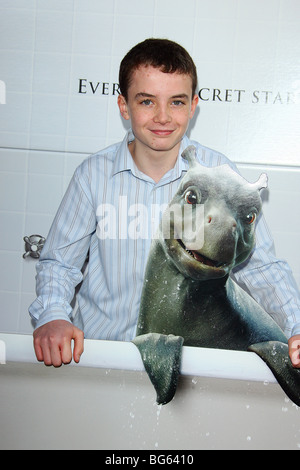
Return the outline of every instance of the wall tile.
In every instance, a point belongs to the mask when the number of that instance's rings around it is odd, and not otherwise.
[[[80,135],[71,135],[66,138],[66,149],[75,149],[79,152],[90,154],[95,153],[99,150],[104,149],[107,145],[107,141],[106,137],[93,136],[88,137]],[[119,136],[117,140],[120,140]]]
[[[34,68],[32,84],[32,88],[35,93],[53,94],[68,94],[70,83],[70,66],[71,58],[69,54],[45,53],[36,52],[34,58]]]
[[[112,15],[106,15],[105,10],[104,10],[101,15],[95,13],[85,12],[76,13],[75,18],[73,38],[72,46],[73,50],[76,54],[82,54],[109,55],[111,52],[111,48],[114,28],[113,27],[114,19]]]
[[[35,234],[42,236],[46,238],[50,229],[55,214],[52,213],[46,214],[29,213],[26,214],[26,218],[24,228],[24,232],[22,235],[22,240],[24,236],[29,236]]]
[[[36,0],[14,0],[12,6],[12,1],[10,0],[1,0],[1,10],[2,8],[13,9],[31,9],[35,10],[36,8]]]
[[[21,173],[9,173],[4,172],[0,174],[0,210],[5,211],[19,212],[23,212],[25,208],[24,202],[25,194],[26,194],[27,176]]]
[[[5,268],[0,273],[1,302],[0,331],[33,332],[27,309],[35,294],[35,260],[22,258],[24,247],[23,236],[37,233],[46,237],[56,211],[74,170],[83,159],[110,144],[121,140],[129,125],[121,119],[117,105],[117,95],[113,96],[111,88],[118,79],[119,61],[134,44],[152,36],[168,37],[182,43],[196,60],[199,74],[199,87],[208,87],[208,101],[201,101],[189,134],[193,138],[228,155],[231,159],[241,163],[242,171],[254,179],[265,170],[269,175],[270,192],[264,204],[264,211],[275,240],[278,256],[287,259],[300,286],[300,255],[298,250],[300,227],[297,217],[300,200],[299,181],[299,106],[259,102],[256,107],[251,100],[253,90],[280,92],[299,91],[299,0],[293,0],[190,0],[144,0],[110,0],[51,0],[2,0],[0,7],[1,38],[0,51],[0,79],[6,83],[6,105],[0,105],[0,136],[1,144],[0,153],[0,262]],[[248,92],[243,103],[212,101],[212,88],[220,89],[223,97],[226,89],[244,89]],[[87,79],[87,93],[78,94],[79,78]],[[100,92],[103,82],[109,84],[109,95]],[[89,85],[90,81],[98,87],[95,94]]]
[[[43,52],[70,53],[72,46],[73,14],[67,11],[57,11],[52,9],[50,10],[38,10],[37,13],[35,47],[35,51]]]
[[[55,214],[61,201],[63,195],[62,188],[62,176],[47,175],[41,174],[31,174],[28,178],[28,190],[26,206],[27,213],[28,212],[39,214]]]
[[[115,0],[110,0],[108,3],[107,0],[85,0],[83,3],[82,0],[75,0],[74,5],[74,11],[77,12],[81,12],[100,13],[104,12],[107,14],[112,14],[114,13],[115,5]]]
[[[149,37],[153,37],[154,24],[152,16],[143,16],[142,20],[137,16],[130,15],[125,17],[120,15],[116,15],[114,25],[114,34],[112,46],[113,46],[113,54],[122,57],[136,44],[140,42]]]
[[[20,334],[32,334],[34,329],[33,322],[32,324],[31,318],[28,312],[29,305],[34,301],[35,297],[35,293],[21,293],[20,310],[20,312],[18,316],[18,328],[17,332]]]
[[[234,56],[237,63],[246,62],[255,63],[267,60],[272,63],[276,58],[277,53],[276,49],[278,33],[278,26],[277,22],[258,20],[254,21],[239,21],[237,27],[237,33]],[[255,35],[253,30],[255,27]]]
[[[0,212],[0,223],[1,227],[0,234],[0,250],[14,251],[15,250],[19,251],[23,249],[23,245],[24,245],[22,241],[23,237],[24,225],[24,213],[8,212]]]
[[[169,39],[178,42],[187,49],[190,49],[190,45],[193,44],[194,32],[195,25],[191,18],[179,17],[173,17],[171,21],[169,17],[160,16],[155,19],[154,28],[154,37],[160,37]]]
[[[9,172],[20,172],[22,173],[27,172],[27,168],[28,152],[23,150],[17,149],[8,149],[0,148],[0,171]]]
[[[213,20],[209,22],[205,20],[199,19],[197,22],[195,29],[194,44],[194,56],[204,62],[214,62],[216,63],[233,62],[234,56],[232,53],[235,47],[236,42],[236,25],[235,20]]]
[[[0,49],[0,58],[1,68],[0,72],[1,80],[5,81],[7,93],[14,92],[23,92],[30,93],[32,88],[32,79],[33,57],[33,50],[24,51],[4,49]]]
[[[64,169],[64,161],[65,157],[64,153],[55,152],[39,151],[30,151],[29,156],[28,170],[29,174],[59,175],[63,175]]]
[[[95,56],[91,55],[87,53],[83,54],[74,53],[72,57],[71,80],[70,85],[70,89],[72,96],[90,97],[94,98],[92,103],[96,104],[99,97],[104,96],[108,93],[110,96],[113,91],[113,82],[118,83],[118,69],[116,74],[111,76],[111,63],[112,59],[110,55],[101,56],[101,60],[95,60]],[[104,83],[109,84],[107,87]],[[110,79],[114,76],[113,80]],[[118,68],[119,66],[119,60],[118,62]]]
[[[34,134],[63,135],[65,136],[68,117],[68,99],[64,94],[63,96],[51,94],[44,94],[34,93],[32,101],[32,111],[30,131]]]
[[[34,149],[46,149],[52,151],[61,151],[65,149],[66,138],[64,134],[49,134],[39,133],[37,134],[32,132],[29,137],[29,148]]]
[[[280,19],[281,21],[294,22],[298,23],[300,16],[300,4],[298,0],[286,0],[281,4],[280,15]]]
[[[40,10],[48,10],[52,11],[55,10],[72,12],[74,8],[74,0],[64,0],[63,2],[60,0],[51,0],[50,4],[48,0],[38,0],[37,7]]]
[[[10,251],[0,251],[0,265],[6,269],[0,269],[0,281],[1,291],[5,291],[19,293],[20,291],[21,272],[20,268],[22,260],[22,256],[20,252]]]
[[[1,304],[0,315],[0,328],[1,332],[12,333],[18,333],[18,322],[20,303],[20,293],[16,292],[6,292],[0,291]]]
[[[1,32],[1,49],[32,50],[34,46],[35,36],[35,11],[31,9],[11,8],[6,8],[0,12]],[[19,34],[21,30],[23,34]]]
[[[277,51],[277,60],[280,61],[282,60],[291,62],[295,61],[297,62],[299,57],[300,51],[300,46],[299,42],[296,38],[299,31],[299,22],[292,22],[287,25],[282,22],[279,26],[278,44]]]
[[[258,11],[258,7],[252,2],[246,2],[242,0],[238,0],[238,20],[251,20],[256,22],[257,20],[272,21],[277,21],[279,15],[281,4],[281,0],[265,0],[259,3],[259,14]]]
[[[31,94],[16,92],[11,92],[7,91],[6,96],[6,105],[1,105],[0,122],[0,136],[2,133],[3,137],[7,131],[7,133],[17,134],[22,133],[27,134],[29,131],[29,127],[31,115]],[[5,143],[1,137],[1,142],[2,146],[5,146]],[[15,137],[13,134],[13,138]]]
[[[138,0],[128,0],[125,2],[122,0],[115,0],[115,9],[118,15],[122,16],[133,15],[137,15],[142,17],[146,16],[153,15],[154,11],[155,4],[155,0],[148,0],[146,9],[145,7],[145,3],[141,2]],[[164,1],[159,0],[159,6],[158,10],[160,11],[163,6]],[[175,7],[176,2],[175,0],[174,5]],[[173,2],[172,7],[173,9]],[[170,4],[169,9],[170,11]]]
[[[70,99],[68,129],[68,136],[98,137],[101,138],[105,137],[107,125],[107,113],[108,101],[107,97],[100,95],[95,102],[93,97],[75,96]],[[78,115],[84,116],[84,119],[78,119]]]
[[[197,18],[200,20],[206,19],[211,20],[231,20],[236,18],[239,0],[212,0],[208,1],[200,2],[196,0],[197,14]],[[180,0],[178,0],[178,9],[179,13],[182,6]],[[164,0],[165,4],[169,4],[167,0]],[[192,4],[188,6],[190,6],[190,11],[192,11]]]
[[[74,172],[79,165],[83,160],[87,158],[89,154],[81,153],[75,154],[67,153],[65,157],[66,161],[65,166],[65,176],[66,178],[70,178],[74,173]]]
[[[29,137],[28,132],[17,132],[1,131],[0,129],[0,137],[1,143],[3,148],[6,148],[11,149],[9,148],[18,149],[27,149],[29,145]]]
[[[21,290],[22,293],[31,293],[29,294],[35,293],[35,286],[36,266],[36,262],[38,261],[30,257],[28,257],[23,261],[22,266]]]

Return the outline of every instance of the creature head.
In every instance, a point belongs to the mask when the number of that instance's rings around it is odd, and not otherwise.
[[[259,190],[267,187],[267,176],[263,173],[257,182],[251,184],[238,174],[228,165],[209,168],[199,164],[196,159],[196,147],[190,146],[181,154],[189,163],[189,170],[183,179],[174,197],[163,215],[160,230],[160,242],[169,258],[184,276],[199,280],[204,280],[225,277],[233,268],[247,259],[252,251],[255,241],[255,221],[261,210],[262,203]]]

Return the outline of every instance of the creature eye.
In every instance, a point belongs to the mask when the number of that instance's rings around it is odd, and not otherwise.
[[[197,204],[197,196],[196,192],[192,190],[188,190],[185,195],[185,201],[189,204]]]
[[[246,217],[246,223],[249,225],[253,224],[256,219],[256,213],[254,212],[250,212]]]

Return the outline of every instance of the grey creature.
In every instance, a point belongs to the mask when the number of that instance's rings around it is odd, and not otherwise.
[[[139,350],[146,370],[157,392],[157,403],[166,404],[174,397],[179,376],[183,344],[188,346],[247,351],[253,351],[263,359],[272,371],[280,385],[292,401],[300,407],[300,370],[293,368],[289,356],[286,336],[272,318],[243,290],[229,276],[231,270],[248,259],[255,244],[255,221],[261,210],[260,189],[267,187],[267,176],[263,174],[256,183],[249,183],[227,165],[210,168],[200,165],[196,159],[196,148],[190,145],[181,155],[189,162],[189,169],[162,218],[157,236],[152,242],[146,269],[136,337],[133,341]]]

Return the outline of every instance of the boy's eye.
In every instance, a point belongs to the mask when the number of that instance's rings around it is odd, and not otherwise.
[[[152,104],[152,101],[150,99],[146,99],[144,100],[140,103],[146,106],[148,106]]]
[[[179,100],[175,100],[174,102],[173,100],[173,105],[177,106],[184,105],[184,102]]]

